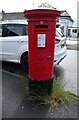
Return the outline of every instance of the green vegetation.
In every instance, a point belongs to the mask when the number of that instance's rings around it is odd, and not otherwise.
[[[79,95],[74,93],[70,91],[67,91],[68,94],[79,99]]]
[[[39,8],[49,8],[55,10],[57,8],[55,8],[50,4],[47,2],[43,3],[45,2],[41,3],[38,7]]]
[[[63,84],[61,80],[57,79],[54,79],[53,82],[53,86],[51,92],[51,94],[49,94],[48,95],[47,90],[42,89],[39,85],[39,87],[34,87],[30,90],[29,91],[28,97],[27,98],[31,101],[36,101],[34,102],[38,101],[38,105],[43,104],[53,106],[51,105],[56,106],[57,106],[57,105],[62,103],[66,103],[70,102],[71,104],[71,102],[74,98],[78,98],[79,100],[79,95],[77,95],[69,91],[66,91],[65,88],[66,84]]]

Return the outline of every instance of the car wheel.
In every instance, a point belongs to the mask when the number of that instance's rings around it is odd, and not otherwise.
[[[27,74],[28,72],[28,55],[24,55],[22,58],[21,63],[23,69]]]

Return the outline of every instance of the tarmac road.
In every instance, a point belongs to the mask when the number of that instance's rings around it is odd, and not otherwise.
[[[9,72],[2,71],[2,93],[3,97],[2,104],[2,117],[5,118],[77,118],[77,109],[78,105],[76,101],[75,104],[68,104],[60,105],[56,108],[52,108],[48,106],[43,105],[35,108],[33,107],[37,104],[35,103],[33,103],[27,100],[26,99],[26,94],[25,87],[28,88],[28,81],[27,77],[26,79],[16,76],[12,74],[7,73]],[[60,65],[55,68],[55,72],[57,76],[58,77],[65,81],[68,81],[68,83],[66,87],[67,90],[70,90],[76,93],[77,93],[77,78],[79,78],[79,75],[77,73],[79,69],[79,67],[77,67],[77,58],[79,55],[79,51],[73,50],[68,50],[68,54],[66,58],[60,63]]]

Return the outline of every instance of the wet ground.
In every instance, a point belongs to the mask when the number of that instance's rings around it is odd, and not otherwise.
[[[27,96],[28,88],[27,90],[28,84],[28,79],[21,78],[19,77],[14,76],[16,75],[8,74],[8,73],[3,71],[2,73],[3,75],[2,74],[3,79],[2,77],[3,82],[2,89],[3,98],[2,99],[2,117],[5,118],[77,118],[77,101],[75,100],[72,102],[65,104],[60,104],[56,107],[52,107],[47,105],[38,105],[40,106],[36,107],[39,103],[33,102],[28,100]]]
[[[20,65],[6,62],[3,62],[3,71],[1,69],[2,75],[2,97],[3,95],[2,104],[2,114],[3,118],[77,118],[78,109],[78,105],[77,101],[74,101],[74,103],[64,104],[62,106],[62,104],[57,107],[51,108],[50,106],[42,105],[38,106],[40,107],[35,107],[37,103],[31,102],[27,100],[26,99],[26,94],[28,90],[28,78],[26,73],[24,72],[23,71]],[[58,76],[56,77],[61,79],[67,83],[66,90],[69,90],[75,93],[77,93],[78,83],[79,77],[78,72],[79,68],[77,62],[79,54],[79,51],[73,50],[68,50],[68,53],[66,58],[56,67],[55,68],[55,75]],[[7,71],[10,71],[10,73],[6,72]]]

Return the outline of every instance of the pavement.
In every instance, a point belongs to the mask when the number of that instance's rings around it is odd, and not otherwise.
[[[78,73],[79,65],[77,63],[77,59],[79,58],[77,58],[79,55],[79,51],[75,50],[67,50],[67,54],[66,58],[62,60],[60,64],[57,66],[56,65],[55,72],[55,73],[57,76],[58,77],[66,83],[66,87],[65,85],[66,90],[72,91],[72,92],[77,94],[77,89],[79,86],[76,85],[78,85],[78,81],[77,81],[79,77]]]
[[[61,105],[61,104],[57,107],[53,107],[45,105],[41,105],[38,107],[34,107],[38,105],[39,104],[28,100],[28,95],[27,97],[28,91],[28,77],[24,78],[9,72],[2,70],[2,117],[5,118],[77,118],[77,113],[78,105],[77,101],[71,102],[69,104],[65,104]],[[73,91],[71,92],[77,93],[77,60],[77,53],[79,57],[79,52],[78,50],[78,54],[76,50],[68,50],[68,54],[66,58],[60,63],[60,65],[55,68],[55,72],[57,76],[58,77],[59,77],[63,80],[68,82],[67,87],[66,85],[66,90]],[[78,77],[79,79],[79,74]]]
[[[79,38],[71,37],[69,38],[68,36],[66,40],[67,47],[68,49],[75,50],[79,50]]]
[[[73,102],[75,103],[63,104],[62,106],[62,104],[57,107],[53,107],[55,108],[49,106],[43,105],[38,106],[40,107],[35,107],[38,103],[33,102],[28,100],[27,97],[26,91],[27,93],[28,91],[28,89],[26,89],[28,86],[28,79],[21,78],[13,74],[11,74],[5,71],[2,71],[2,82],[3,80],[2,87],[2,117],[5,118],[77,118],[77,101]]]

